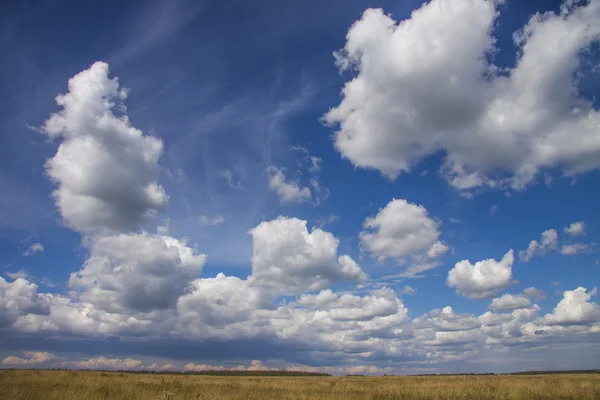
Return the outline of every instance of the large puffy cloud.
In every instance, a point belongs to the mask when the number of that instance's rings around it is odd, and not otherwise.
[[[596,287],[588,293],[585,287],[579,287],[571,291],[568,290],[564,292],[563,298],[558,304],[551,314],[547,314],[544,318],[545,322],[549,324],[561,324],[565,325],[590,324],[596,322],[600,322],[600,306],[594,302],[591,302],[591,298],[597,293]]]
[[[13,282],[9,282],[0,276],[0,329],[12,325],[19,317],[29,314],[49,314],[50,310],[50,306],[46,298],[37,293],[38,286],[23,278],[16,278]]]
[[[343,87],[341,103],[325,114],[325,122],[338,125],[334,140],[336,149],[356,166],[374,169],[393,179],[403,172],[407,172],[426,157],[441,152],[446,154],[441,171],[450,184],[459,189],[466,190],[484,186],[522,188],[531,182],[542,169],[560,167],[567,176],[600,168],[600,114],[579,94],[575,77],[588,47],[600,37],[600,1],[580,2],[566,1],[558,14],[551,12],[533,15],[530,20],[513,38],[520,52],[515,68],[499,68],[490,61],[496,49],[492,32],[501,1],[465,0],[432,0],[413,12],[410,18],[398,23],[379,9],[367,9],[348,31],[344,48],[335,54],[338,67],[342,70],[353,69],[357,74]]]
[[[262,285],[274,293],[285,294],[298,294],[308,290],[319,290],[336,281],[363,281],[367,276],[356,263],[353,259],[346,255],[338,256],[337,252],[339,241],[330,233],[317,228],[309,232],[306,226],[307,222],[296,218],[280,217],[274,220],[263,222],[249,231],[253,239],[252,274],[251,278],[255,284]]]
[[[93,304],[96,308],[113,312],[126,310],[141,311],[174,308],[178,299],[193,280],[198,278],[206,260],[206,256],[189,247],[184,242],[168,236],[152,235],[144,232],[139,234],[125,234],[97,237],[92,240],[89,257],[80,271],[72,274],[69,281],[69,287],[79,292],[79,297],[83,302]]]
[[[558,240],[558,232],[554,229],[549,229],[542,233],[540,241],[532,240],[529,244],[527,249],[519,252],[519,256],[520,260],[526,262],[530,261],[533,257],[546,254],[550,251],[558,248],[559,241]]]
[[[418,367],[435,363],[444,369],[465,361],[497,356],[504,358],[512,346],[530,348],[529,356],[543,354],[549,343],[563,343],[566,347],[578,343],[593,343],[593,335],[600,330],[598,306],[589,299],[596,291],[588,293],[582,288],[567,292],[553,313],[537,319],[540,309],[537,305],[517,309],[509,314],[486,313],[479,316],[457,313],[450,307],[432,311],[410,322],[406,308],[390,288],[374,290],[363,296],[326,290],[313,294],[305,294],[282,304],[270,304],[270,294],[252,287],[251,280],[220,276],[195,280],[186,294],[180,297],[177,308],[164,313],[127,314],[107,313],[60,296],[40,294],[51,302],[51,313],[47,315],[29,314],[21,316],[11,328],[17,334],[26,332],[31,335],[48,330],[54,335],[78,333],[81,337],[120,337],[139,346],[139,336],[163,349],[171,345],[173,339],[187,341],[185,346],[206,341],[217,343],[237,343],[241,340],[302,349],[303,355],[286,352],[277,368],[297,361],[315,365],[355,365],[390,365],[393,371],[405,370],[408,364]],[[123,358],[96,357],[79,361],[57,361],[57,367],[116,369],[161,369],[154,364],[149,366]],[[244,349],[243,359],[250,360],[264,354],[264,348]],[[225,361],[237,354],[232,347],[232,354],[223,354],[219,360]],[[183,364],[176,362],[167,369],[181,369]],[[24,356],[23,360],[40,358]],[[179,360],[191,359],[179,356]],[[194,362],[202,360],[194,357]]]
[[[448,286],[455,287],[457,293],[470,298],[482,298],[491,297],[510,283],[512,275],[512,266],[514,262],[514,254],[513,250],[509,250],[500,261],[493,259],[488,259],[476,262],[474,265],[468,260],[463,260],[456,263],[454,268],[449,271],[446,282]]]
[[[385,207],[380,209],[376,216],[367,218],[364,223],[365,231],[360,233],[360,239],[363,249],[368,251],[381,262],[390,257],[403,264],[409,256],[413,261],[424,262],[437,258],[447,252],[448,246],[439,240],[439,223],[433,219],[429,217],[427,210],[422,206],[410,203],[402,199],[393,199]]]
[[[106,63],[96,62],[89,68],[77,74],[68,81],[68,93],[57,95],[56,100],[63,110],[51,115],[42,128],[50,138],[63,138],[55,156],[46,161],[46,171],[58,187],[53,193],[57,206],[67,225],[83,233],[127,232],[136,229],[144,222],[166,207],[167,197],[163,189],[157,182],[159,170],[158,162],[164,147],[160,139],[146,135],[131,125],[122,103],[127,97],[127,90],[119,88],[118,79],[109,77],[109,69]]]

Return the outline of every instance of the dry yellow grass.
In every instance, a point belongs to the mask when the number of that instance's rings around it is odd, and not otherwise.
[[[541,399],[600,399],[600,374],[513,376],[449,376],[427,377],[239,377],[110,373],[78,371],[24,371],[6,370],[0,372],[0,400],[89,400],[112,399],[144,400],[239,399],[247,400],[337,399],[343,400],[364,399],[376,400],[391,399],[526,399],[530,400]]]

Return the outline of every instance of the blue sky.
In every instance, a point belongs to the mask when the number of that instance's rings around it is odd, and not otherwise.
[[[440,0],[431,1],[263,2],[230,5],[180,0],[171,2],[27,2],[2,6],[0,30],[2,99],[0,105],[0,350],[3,366],[195,369],[226,367],[316,369],[331,372],[395,373],[597,368],[600,309],[594,298],[600,275],[597,201],[600,158],[598,51],[600,2]]]

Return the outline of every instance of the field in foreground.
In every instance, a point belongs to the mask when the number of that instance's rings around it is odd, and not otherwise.
[[[0,399],[21,400],[88,400],[111,399],[144,400],[239,399],[247,400],[270,399],[282,400],[303,399],[338,399],[342,400],[363,399],[379,400],[388,399],[551,399],[600,399],[600,374],[573,374],[505,376],[434,376],[398,377],[241,377],[119,373],[78,371],[48,371],[0,370]]]

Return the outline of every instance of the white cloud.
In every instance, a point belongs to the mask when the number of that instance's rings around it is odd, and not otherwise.
[[[451,306],[447,306],[442,309],[436,309],[415,319],[412,325],[419,329],[432,329],[445,332],[450,331],[463,331],[481,327],[481,322],[476,318],[472,316],[463,314],[456,314]]]
[[[585,234],[585,223],[582,221],[578,221],[580,222],[575,222],[564,228],[564,232],[572,236],[580,236]]]
[[[15,272],[6,272],[5,275],[14,280],[21,278],[25,279],[29,278],[29,274],[24,270],[19,270]]]
[[[477,262],[473,265],[469,260],[463,260],[456,263],[454,268],[449,271],[446,283],[451,287],[455,287],[457,293],[470,298],[484,298],[491,297],[511,283],[512,267],[514,260],[514,254],[513,250],[509,250],[499,262],[494,259],[489,259]]]
[[[562,245],[561,249],[560,250],[561,254],[566,255],[568,256],[586,252],[590,252],[595,245],[595,243],[591,242],[593,243],[579,243],[566,245]]]
[[[46,298],[37,293],[37,285],[19,277],[12,282],[7,282],[4,278],[0,276],[0,329],[11,326],[19,317],[29,314],[39,314],[46,315],[50,313],[50,306]]]
[[[385,288],[379,290],[373,291],[371,295],[361,297],[349,294],[338,295],[329,290],[323,291],[316,295],[302,295],[298,300],[298,304],[327,311],[327,317],[334,321],[359,321],[370,320],[376,317],[383,317],[402,312],[405,316],[407,311],[391,289]]]
[[[574,324],[588,324],[600,321],[600,306],[591,300],[592,296],[596,295],[597,289],[595,288],[588,293],[586,288],[580,287],[571,291],[564,291],[563,298],[558,304],[551,314],[546,314],[543,321],[549,324],[561,324],[565,325]]]
[[[530,261],[533,257],[543,255],[548,253],[549,251],[557,249],[559,244],[557,231],[554,229],[550,229],[543,232],[541,238],[540,242],[533,240],[529,243],[528,249],[519,252],[519,257],[521,261],[526,262]]]
[[[83,233],[97,233],[126,232],[137,229],[141,224],[166,207],[167,197],[163,189],[157,182],[159,170],[158,162],[164,147],[160,139],[145,135],[133,126],[124,113],[125,109],[122,103],[127,98],[128,90],[120,89],[117,78],[110,79],[108,65],[102,62],[96,62],[90,68],[79,73],[69,80],[68,93],[57,95],[56,100],[63,110],[50,116],[42,128],[50,138],[63,138],[56,154],[45,163],[46,171],[58,187],[53,194],[58,208],[67,225]]]
[[[212,217],[211,217],[203,215],[199,217],[200,224],[204,225],[205,226],[215,226],[224,223],[225,221],[224,217],[220,215]]]
[[[11,356],[5,357],[0,364],[10,367],[29,367],[42,366],[56,361],[60,359],[53,354],[48,352],[29,351],[25,351],[21,353],[23,357]]]
[[[409,285],[405,285],[402,290],[401,293],[403,294],[410,295],[414,295],[417,293],[417,289],[414,288]]]
[[[496,51],[493,31],[500,1],[432,0],[413,12],[410,18],[398,23],[379,9],[367,9],[348,31],[344,49],[335,53],[336,64],[342,71],[351,69],[357,74],[344,85],[341,103],[325,114],[324,122],[338,125],[334,140],[336,149],[356,166],[377,170],[392,179],[415,168],[423,159],[442,151],[445,155],[441,171],[448,183],[460,190],[489,187],[520,189],[531,183],[544,168],[562,168],[563,173],[570,176],[600,168],[600,113],[578,92],[576,76],[586,49],[600,37],[600,21],[597,0],[588,3],[567,1],[559,13],[534,14],[524,28],[513,36],[519,51],[517,65],[511,69],[498,68],[489,61]]]
[[[287,181],[283,171],[283,169],[273,166],[269,166],[266,170],[269,176],[269,189],[275,192],[279,197],[281,203],[302,203],[311,199],[311,190],[307,187],[300,187],[298,181]]]
[[[68,361],[61,364],[63,367],[67,367],[77,369],[104,370],[135,370],[139,369],[143,366],[141,361],[130,358],[123,359],[115,358],[97,357],[79,361]]]
[[[527,287],[523,292],[524,295],[533,298],[540,299],[544,299],[547,297],[546,296],[543,290],[538,289],[534,287]]]
[[[523,295],[518,295],[506,294],[498,298],[494,298],[491,303],[489,308],[495,311],[505,311],[522,308],[526,308],[531,306],[531,302],[527,296]]]
[[[249,232],[253,239],[252,278],[255,282],[265,285],[275,292],[288,294],[301,293],[307,290],[319,290],[336,281],[363,281],[367,276],[356,263],[347,255],[337,256],[339,241],[330,233],[314,227],[310,233],[306,227],[307,222],[294,218],[280,217],[274,220],[263,222]]]
[[[25,256],[30,256],[35,254],[39,252],[43,252],[44,250],[44,248],[42,244],[40,243],[34,243],[29,246],[29,248],[22,254]]]
[[[258,287],[251,286],[249,281],[219,273],[216,277],[199,279],[192,282],[187,293],[179,298],[177,306],[180,321],[184,325],[188,325],[188,329],[198,330],[202,332],[210,331],[211,328],[226,330],[219,335],[224,338],[228,335],[235,334],[235,331],[226,331],[228,325],[238,323],[252,317],[252,313],[268,306],[274,298],[273,294],[263,291]]]
[[[206,256],[198,253],[184,242],[168,236],[151,235],[145,232],[138,234],[121,234],[94,238],[90,245],[90,255],[81,270],[70,275],[69,287],[78,291],[80,300],[94,305],[98,309],[114,312],[126,310],[141,311],[174,308],[178,298],[182,295],[189,284],[198,277],[206,261]]]
[[[416,205],[401,199],[393,199],[384,208],[380,208],[376,216],[367,218],[364,223],[365,230],[359,234],[362,248],[368,251],[382,263],[387,257],[394,259],[403,264],[408,256],[414,260],[424,262],[430,259],[436,259],[447,252],[448,246],[439,240],[439,223],[429,217],[426,209],[422,206]]]

